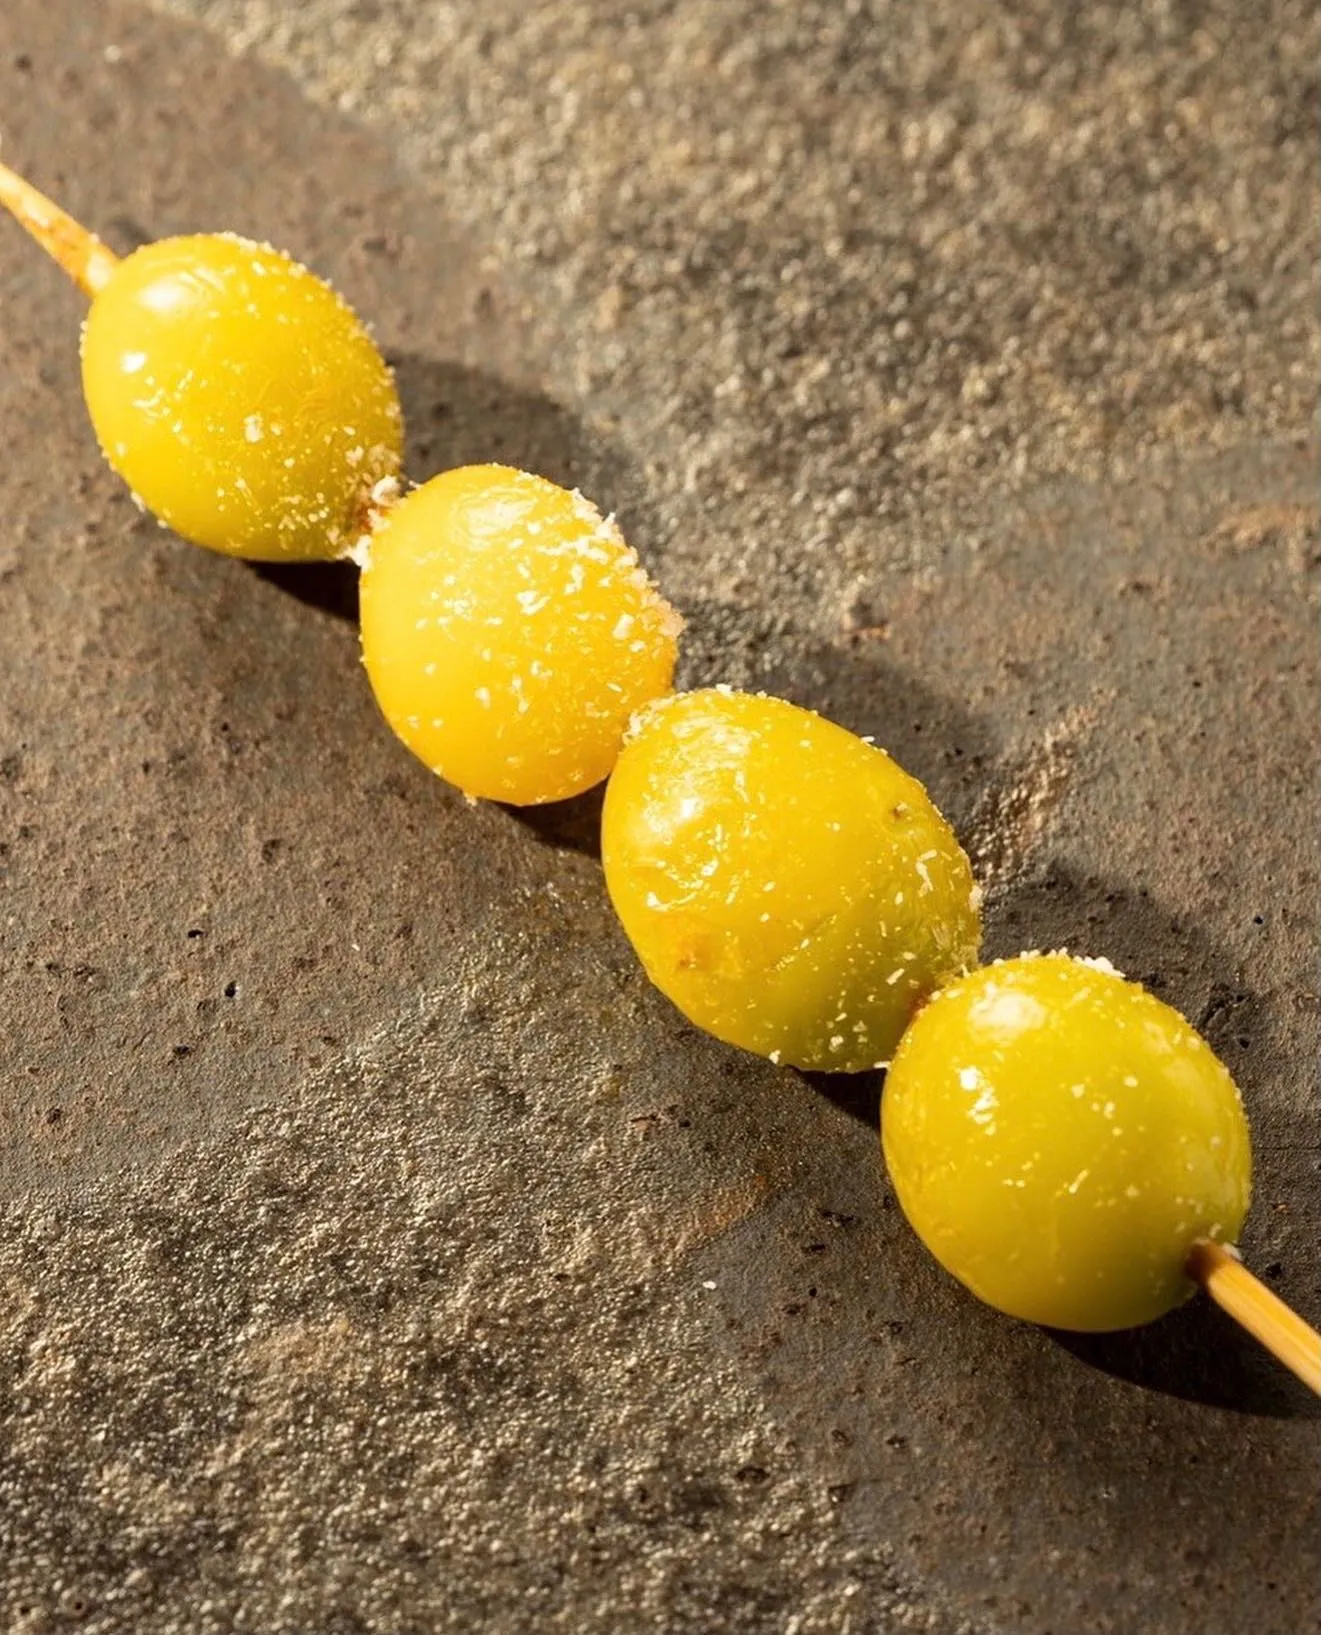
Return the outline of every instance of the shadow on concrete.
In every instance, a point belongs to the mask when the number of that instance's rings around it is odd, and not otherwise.
[[[1096,875],[1084,875],[1048,859],[1043,868],[1020,880],[1012,880],[988,894],[984,958],[1010,957],[1026,948],[1066,948],[1075,953],[1107,958],[1122,972],[1190,1019],[1228,1066],[1248,1098],[1250,1111],[1253,1056],[1265,1041],[1267,1011],[1262,997],[1247,984],[1230,956],[1214,944],[1197,925],[1177,916],[1146,888]]]
[[[275,563],[249,562],[244,565],[263,580],[273,585],[304,605],[354,624],[358,622],[358,568],[346,560],[302,563]]]
[[[817,1093],[870,1129],[878,1130],[881,1097],[885,1078],[884,1070],[871,1070],[852,1074],[805,1070],[799,1070],[800,1077]]]
[[[644,484],[634,461],[609,430],[584,418],[535,387],[512,383],[489,372],[454,361],[399,354],[388,359],[394,369],[406,426],[405,471],[418,484],[439,472],[467,464],[500,463],[532,471],[566,487],[582,489],[603,512],[616,514],[627,536],[647,560],[646,541],[653,531],[647,525]]]
[[[1321,1401],[1205,1296],[1196,1295],[1186,1304],[1155,1323],[1136,1329],[1104,1334],[1081,1334],[1045,1329],[1050,1339],[1088,1366],[1141,1387],[1178,1399],[1258,1417],[1311,1420],[1321,1419]]]
[[[502,808],[538,842],[555,850],[570,851],[598,860],[600,856],[600,828],[606,785],[602,783],[576,797],[532,807],[507,806]]]

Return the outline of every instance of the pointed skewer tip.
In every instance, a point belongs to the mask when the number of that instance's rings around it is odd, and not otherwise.
[[[92,233],[5,164],[0,161],[0,202],[63,269],[90,299],[110,281],[119,259]]]

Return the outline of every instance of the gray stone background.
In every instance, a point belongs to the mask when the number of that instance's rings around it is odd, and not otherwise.
[[[1136,1335],[1070,1340],[980,1308],[931,1264],[894,1209],[874,1137],[877,1084],[783,1073],[696,1035],[643,981],[603,902],[590,801],[529,817],[462,804],[390,740],[357,667],[349,574],[260,572],[182,546],[138,515],[98,458],[77,393],[78,297],[13,227],[0,225],[0,1479],[0,1624],[6,1631],[571,1632],[1296,1635],[1319,1621],[1314,1404],[1203,1301]],[[488,456],[534,466],[612,506],[689,620],[684,679],[765,685],[878,735],[956,820],[987,886],[990,951],[1054,944],[1107,955],[1197,1020],[1239,1077],[1257,1138],[1257,1193],[1244,1250],[1285,1297],[1317,1315],[1317,18],[1308,4],[684,3],[6,0],[0,15],[2,153],[122,248],[179,229],[232,226],[306,256],[374,319],[406,399],[413,475]]]

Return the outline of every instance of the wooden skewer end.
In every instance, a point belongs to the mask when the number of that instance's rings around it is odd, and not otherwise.
[[[98,238],[8,167],[0,162],[0,202],[63,269],[89,298],[94,297],[113,275],[119,259]]]
[[[1202,1238],[1191,1247],[1186,1272],[1223,1309],[1312,1390],[1321,1396],[1321,1335],[1250,1272],[1232,1247]]]

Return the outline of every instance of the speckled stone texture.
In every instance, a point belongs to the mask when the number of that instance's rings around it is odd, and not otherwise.
[[[874,1136],[877,1083],[783,1073],[696,1035],[644,982],[603,901],[591,801],[526,817],[462,803],[389,738],[357,665],[349,570],[257,571],[183,546],[140,516],[98,458],[77,394],[77,295],[12,226],[0,226],[0,1625],[6,1632],[673,1635],[1238,1635],[1298,1635],[1321,1619],[1315,1404],[1203,1301],[1140,1333],[1084,1341],[1013,1324],[968,1299],[925,1256],[894,1208]],[[767,686],[878,736],[956,821],[987,887],[990,951],[1061,945],[1108,956],[1198,1021],[1242,1083],[1259,1154],[1245,1253],[1285,1296],[1317,1315],[1317,362],[1316,16],[1307,4],[649,3],[194,0],[7,0],[0,14],[2,153],[121,247],[182,228],[227,226],[279,241],[331,276],[376,324],[405,396],[414,476],[479,457],[531,465],[612,507],[688,619],[684,678]]]

